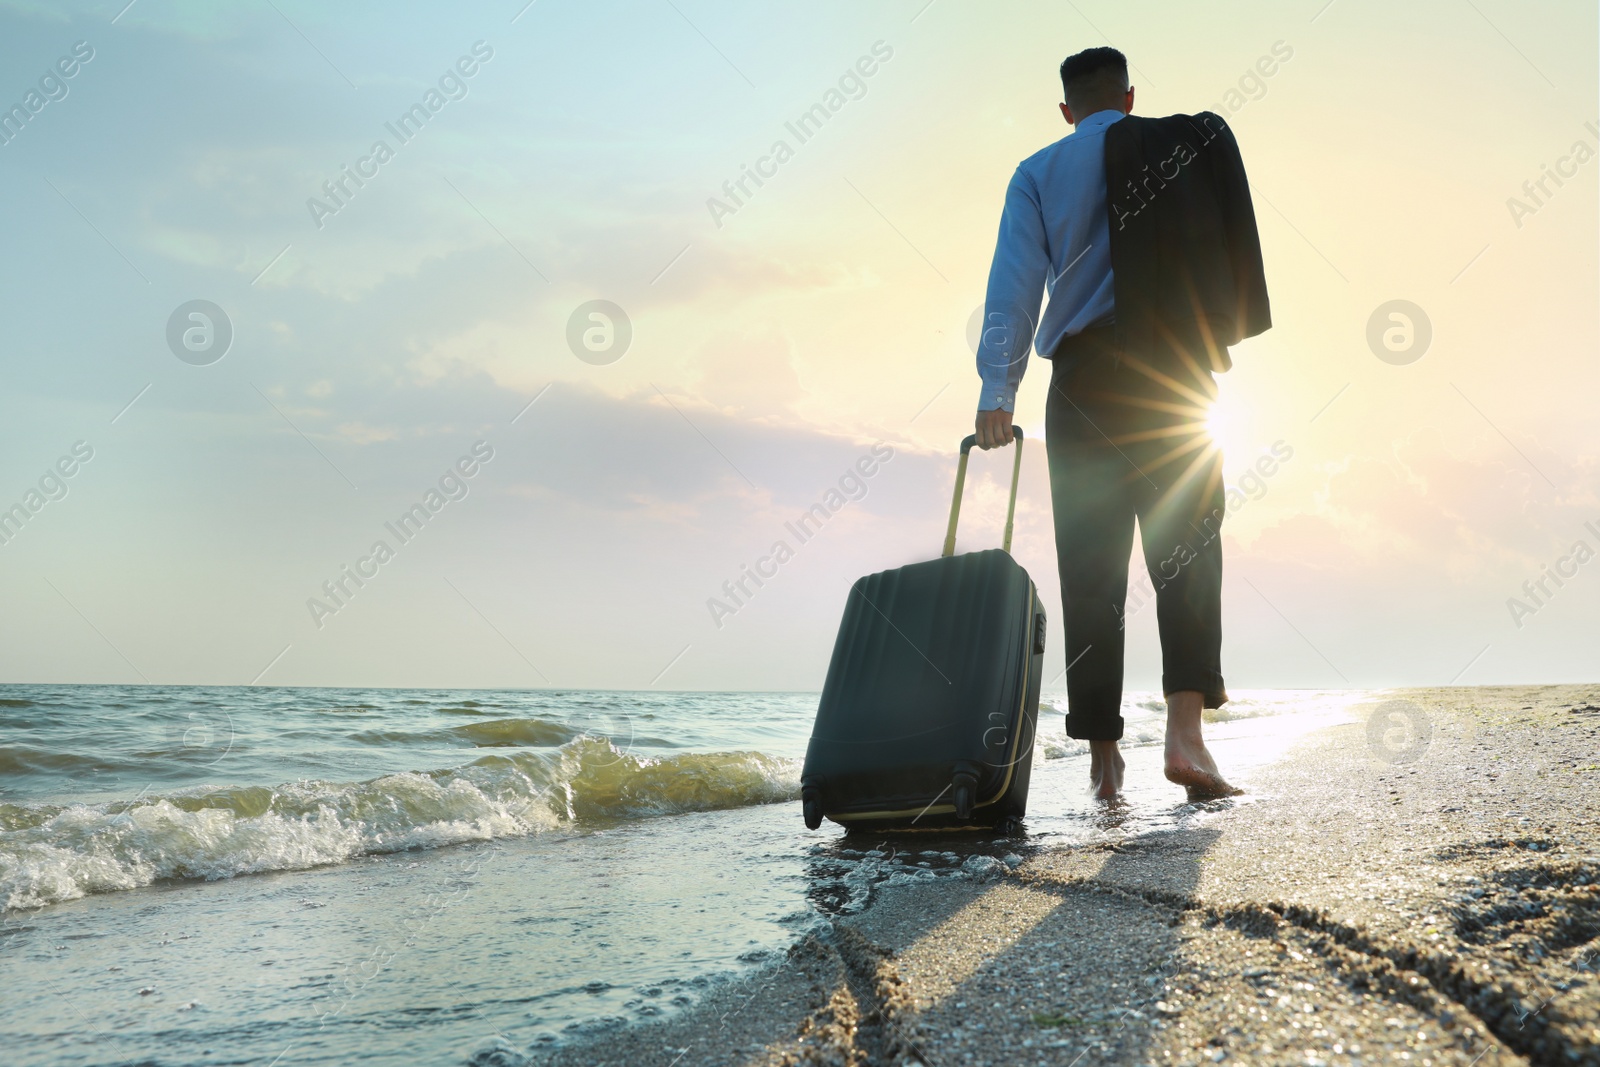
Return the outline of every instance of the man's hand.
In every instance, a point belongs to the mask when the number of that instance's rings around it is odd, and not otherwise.
[[[975,434],[979,447],[986,450],[1010,444],[1013,438],[1013,413],[1001,408],[991,410],[977,412],[975,424]]]

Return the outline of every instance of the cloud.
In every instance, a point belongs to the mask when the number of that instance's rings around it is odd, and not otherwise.
[[[1395,573],[1430,575],[1457,585],[1479,583],[1490,577],[1536,570],[1554,547],[1568,545],[1584,523],[1600,517],[1596,461],[1579,459],[1564,469],[1548,464],[1568,477],[1565,490],[1555,490],[1515,454],[1471,453],[1448,446],[1439,432],[1424,428],[1400,440],[1385,454],[1358,454],[1317,466],[1310,507],[1265,526],[1244,548],[1251,558],[1381,583]]]
[[[390,428],[376,427],[359,422],[346,422],[337,426],[335,431],[338,436],[353,443],[362,445],[394,440],[399,436],[398,432]]]

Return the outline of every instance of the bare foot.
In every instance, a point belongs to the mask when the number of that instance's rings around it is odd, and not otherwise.
[[[1243,791],[1233,786],[1224,779],[1203,740],[1201,731],[1202,695],[1194,690],[1168,694],[1168,720],[1166,732],[1164,758],[1164,774],[1168,780],[1185,787],[1189,801],[1195,801],[1240,795]]]
[[[1097,799],[1110,801],[1120,797],[1125,763],[1118,749],[1118,742],[1114,741],[1090,741],[1091,758],[1090,777],[1092,795]]]

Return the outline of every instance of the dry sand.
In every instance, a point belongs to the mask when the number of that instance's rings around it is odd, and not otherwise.
[[[751,980],[719,990],[682,1017],[539,1056],[537,1064],[623,1067],[822,1064],[944,1067],[1041,1064],[1411,1064],[1415,1065],[1600,1064],[1600,685],[1408,691],[1412,730],[1384,733],[1363,723],[1323,731],[1255,781],[1250,803],[1217,802],[1183,829],[1085,849],[1036,849],[1019,863],[984,877],[883,890],[866,911],[837,920]]]

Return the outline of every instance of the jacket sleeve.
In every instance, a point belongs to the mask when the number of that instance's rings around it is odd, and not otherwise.
[[[1016,392],[1027,366],[1050,264],[1047,239],[1038,191],[1033,181],[1020,167],[1012,177],[1006,195],[995,253],[989,278],[977,353],[977,368],[983,386],[977,410],[1014,409]]]
[[[1262,333],[1272,326],[1262,253],[1251,194],[1240,151],[1232,131],[1218,115],[1207,112],[1198,117],[1208,130],[1215,131],[1215,143],[1209,145],[1214,181],[1232,273],[1237,303],[1234,315],[1236,341]]]

